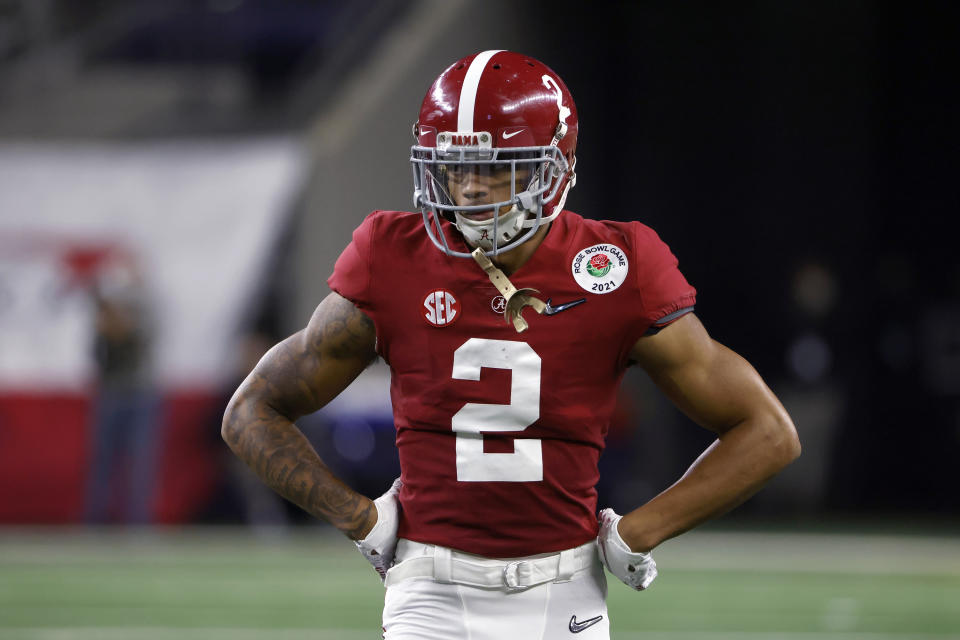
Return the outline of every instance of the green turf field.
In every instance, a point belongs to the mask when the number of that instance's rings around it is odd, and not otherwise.
[[[283,538],[258,538],[242,530],[218,529],[134,533],[0,529],[0,639],[88,640],[96,638],[165,640],[332,639],[378,638],[383,590],[376,576],[345,539],[331,536],[328,529],[315,528]],[[948,537],[695,532],[664,544],[656,553],[661,575],[647,593],[635,593],[611,578],[609,600],[614,639],[679,640],[936,640],[960,637],[960,540]]]

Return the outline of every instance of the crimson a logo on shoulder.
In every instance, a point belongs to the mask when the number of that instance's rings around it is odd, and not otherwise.
[[[461,308],[460,303],[456,298],[453,293],[445,289],[436,289],[428,293],[423,302],[423,307],[425,311],[423,314],[424,319],[433,326],[438,327],[443,327],[448,326],[456,321],[461,316]]]

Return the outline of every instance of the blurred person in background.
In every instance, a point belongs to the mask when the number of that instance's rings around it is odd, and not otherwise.
[[[116,252],[99,269],[90,290],[95,311],[93,352],[98,372],[92,423],[91,460],[87,487],[85,520],[89,524],[106,523],[116,519],[124,523],[142,525],[152,523],[155,482],[162,439],[159,434],[161,401],[155,384],[153,363],[154,319],[142,274],[135,258],[126,252]]]
[[[233,396],[221,429],[227,443],[266,483],[316,517],[327,520],[354,541],[385,582],[384,638],[466,638],[609,637],[604,567],[631,588],[644,590],[658,574],[651,550],[660,543],[740,504],[800,454],[795,428],[782,406],[747,362],[712,339],[692,312],[696,294],[677,268],[677,260],[653,231],[641,224],[588,220],[562,208],[574,177],[578,121],[572,96],[556,74],[536,59],[505,51],[486,51],[457,61],[439,76],[425,96],[413,134],[414,198],[421,213],[376,211],[359,226],[328,281],[333,292],[319,304],[307,327],[270,350]],[[718,436],[677,483],[623,517],[608,508],[597,514],[597,467],[625,369],[638,363],[678,407]],[[375,501],[350,489],[330,471],[293,421],[326,405],[379,355],[389,363],[402,478]]]

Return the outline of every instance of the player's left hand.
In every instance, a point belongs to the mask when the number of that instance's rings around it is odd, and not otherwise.
[[[645,590],[658,575],[657,567],[651,552],[633,552],[620,535],[618,529],[618,524],[622,516],[616,513],[613,509],[608,508],[601,511],[599,516],[600,530],[597,541],[603,563],[607,569],[623,582],[632,588],[638,590]]]
[[[398,477],[393,483],[388,491],[374,501],[377,511],[377,521],[365,538],[355,542],[358,549],[379,574],[381,581],[385,581],[387,571],[393,563],[394,553],[396,548],[399,519],[399,502],[398,498],[402,482]]]

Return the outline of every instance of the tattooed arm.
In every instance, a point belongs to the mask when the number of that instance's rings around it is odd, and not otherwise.
[[[372,321],[348,300],[332,292],[317,307],[307,327],[273,347],[262,359],[233,395],[223,419],[222,436],[234,452],[270,487],[314,516],[328,521],[354,540],[363,539],[377,521],[377,512],[371,500],[351,489],[334,476],[293,421],[324,406],[352,382],[375,357],[375,331]]]

